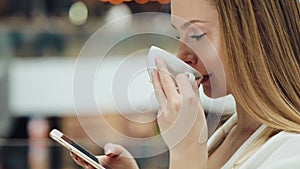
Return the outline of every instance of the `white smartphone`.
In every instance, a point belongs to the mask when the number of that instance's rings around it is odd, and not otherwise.
[[[68,137],[58,130],[57,129],[53,129],[49,134],[52,139],[53,139],[75,154],[81,158],[86,162],[90,164],[97,169],[106,169],[102,166],[101,166],[97,158],[90,152]]]

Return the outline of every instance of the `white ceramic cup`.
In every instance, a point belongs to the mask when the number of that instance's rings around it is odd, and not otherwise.
[[[160,48],[155,46],[151,46],[151,47],[149,50],[147,58],[147,66],[150,76],[151,81],[151,71],[156,68],[155,62],[155,58],[158,57],[162,59],[165,63],[166,64],[169,71],[174,77],[177,75],[182,73],[188,75],[190,81],[192,84],[195,80],[196,79],[202,79],[202,75],[195,69],[178,58],[172,54]]]
[[[172,75],[174,78],[177,75],[182,73],[188,75],[189,79],[189,80],[192,84],[195,80],[196,79],[202,79],[203,77],[199,72],[189,65],[172,54],[158,47],[154,46],[152,46],[149,50],[147,58],[147,67],[150,77],[151,81],[151,71],[156,68],[155,62],[155,58],[158,57],[164,61],[169,71]]]

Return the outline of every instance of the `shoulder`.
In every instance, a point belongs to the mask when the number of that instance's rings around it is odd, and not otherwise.
[[[274,168],[283,168],[283,167],[291,169],[296,168],[300,166],[300,134],[298,133],[291,133],[282,131],[274,136],[270,139],[255,153],[253,155],[243,166],[243,167],[248,168],[261,168],[265,169]],[[252,166],[255,165],[257,166]]]
[[[270,153],[275,154],[273,153],[285,152],[285,156],[286,155],[293,153],[296,153],[300,155],[300,134],[298,133],[294,133],[286,132],[282,131],[274,136],[269,140],[261,147],[261,151],[266,150],[274,150]]]

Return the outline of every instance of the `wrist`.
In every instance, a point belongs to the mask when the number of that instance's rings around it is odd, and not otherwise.
[[[208,153],[207,148],[207,144],[205,143],[200,144],[197,142],[193,142],[195,143],[192,143],[187,146],[182,147],[179,145],[170,150],[170,169],[188,168],[191,169],[195,168],[200,169],[205,169],[207,165]]]
[[[174,147],[169,150],[170,154],[175,154],[173,155],[180,154],[178,155],[183,154],[181,155],[196,154],[202,152],[207,152],[207,142],[203,143],[201,143],[201,144],[196,141],[198,140],[196,140],[192,142],[189,142],[189,144],[184,144],[180,143]]]

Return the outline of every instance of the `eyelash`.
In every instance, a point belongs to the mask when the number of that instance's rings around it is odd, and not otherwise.
[[[190,38],[192,38],[196,40],[196,41],[200,41],[206,34],[207,33],[201,33],[203,34],[195,35],[190,35]],[[179,41],[180,37],[181,36],[176,36],[176,40],[177,38]]]
[[[203,33],[202,34],[196,35],[192,35],[189,37],[197,40],[195,41],[199,41],[207,34]]]

